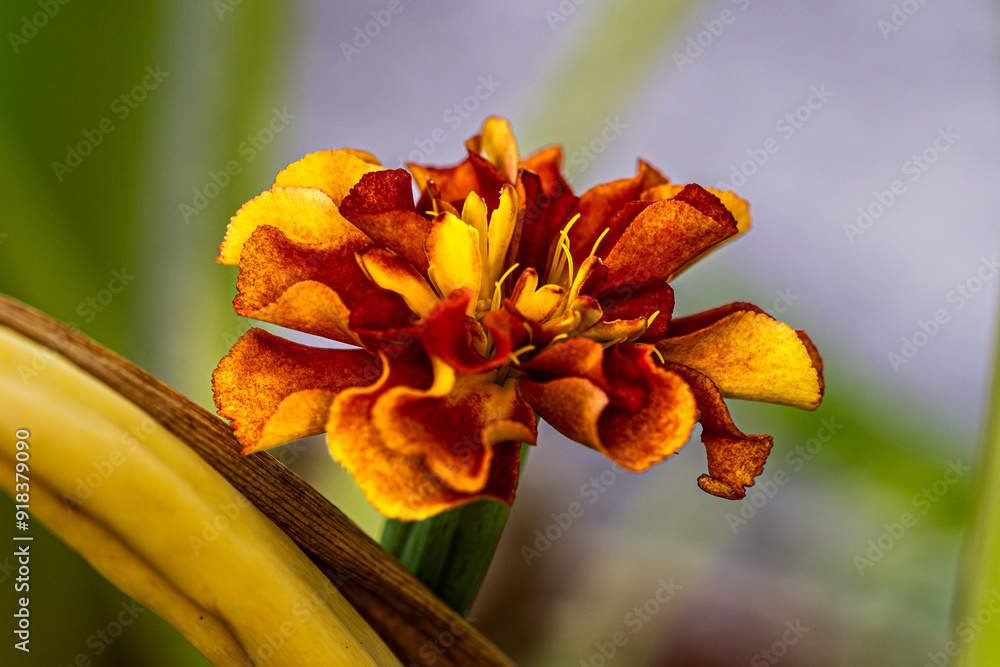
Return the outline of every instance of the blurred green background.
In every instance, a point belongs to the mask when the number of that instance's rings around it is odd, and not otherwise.
[[[524,665],[596,664],[597,645],[627,625],[628,611],[654,595],[663,579],[682,582],[681,594],[641,626],[616,658],[620,664],[735,665],[749,662],[799,619],[811,630],[781,658],[785,665],[918,665],[947,642],[963,531],[970,517],[970,474],[919,501],[958,459],[969,465],[979,426],[955,415],[870,369],[871,360],[812,306],[784,318],[809,331],[827,360],[828,398],[816,414],[762,405],[733,405],[734,418],[746,433],[773,433],[777,445],[759,486],[741,506],[703,497],[693,483],[705,463],[697,441],[675,460],[642,477],[616,480],[587,514],[534,563],[522,553],[568,504],[583,497],[582,484],[607,470],[607,463],[546,431],[530,462],[508,530],[472,617],[514,659]],[[236,271],[213,263],[229,215],[270,184],[275,172],[308,150],[344,144],[374,150],[365,139],[381,134],[375,120],[353,136],[309,137],[288,118],[328,113],[300,106],[315,85],[343,100],[330,114],[390,114],[397,134],[416,137],[429,122],[407,110],[444,107],[433,89],[462,34],[422,34],[425,52],[384,56],[362,49],[368,67],[403,68],[411,86],[391,89],[391,113],[377,100],[378,77],[314,81],[301,38],[313,16],[345,15],[329,41],[333,50],[386,3],[306,4],[233,0],[93,4],[9,0],[0,6],[0,27],[6,35],[0,62],[0,179],[9,195],[0,213],[0,290],[74,326],[212,410],[209,377],[214,366],[248,325],[231,311]],[[555,45],[526,82],[501,78],[511,91],[494,109],[485,104],[431,163],[461,159],[459,135],[470,136],[488,112],[511,115],[525,154],[547,143],[586,144],[610,117],[649,103],[647,85],[652,76],[672,81],[673,56],[726,10],[736,15],[745,4],[637,1],[598,6],[567,1],[513,9]],[[32,582],[34,629],[31,656],[16,655],[5,641],[3,664],[69,665],[81,654],[94,665],[196,665],[203,661],[174,630],[147,611],[110,646],[93,639],[128,600],[55,539],[38,531]],[[740,298],[768,307],[775,301],[774,284],[759,279],[727,249],[678,280],[678,312],[690,312]],[[277,452],[372,532],[379,520],[315,440]],[[867,567],[857,561],[908,510],[918,523]],[[0,583],[6,619],[14,607],[9,563],[0,557]],[[849,266],[829,279],[831,294],[852,289]],[[572,180],[578,191],[596,182],[598,168]],[[671,155],[644,154],[657,165],[670,167]],[[491,30],[485,20],[466,26],[471,34]],[[980,387],[969,387],[969,401],[981,401]],[[706,184],[730,177],[724,166]],[[394,54],[386,36],[377,48]],[[394,168],[394,153],[378,153]],[[12,509],[4,495],[0,515]],[[410,152],[413,141],[391,150]]]

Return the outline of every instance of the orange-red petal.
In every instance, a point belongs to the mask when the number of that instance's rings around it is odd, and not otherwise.
[[[581,195],[578,208],[581,217],[574,226],[571,234],[574,260],[578,263],[585,258],[598,237],[607,227],[611,226],[611,221],[625,204],[639,199],[644,190],[664,182],[664,178],[659,172],[644,161],[639,159],[636,176],[600,184],[591,188]],[[612,234],[616,240],[621,236],[621,231]]]
[[[823,395],[822,363],[816,350],[806,335],[773,318],[752,304],[736,303],[686,318],[680,318],[672,322],[666,337],[655,344],[664,359],[695,369],[709,377],[719,389],[723,396],[783,404],[810,410],[817,408]]]
[[[420,457],[431,472],[453,490],[465,493],[476,493],[486,485],[493,456],[493,447],[503,442],[513,441],[534,443],[537,437],[534,412],[518,393],[516,380],[509,379],[502,387],[494,382],[495,373],[457,375],[449,365],[439,360],[434,362],[435,382],[428,391],[399,385],[387,391],[373,406],[372,417],[383,445],[401,454]]]
[[[423,519],[450,508],[481,498],[489,498],[510,505],[513,501],[517,483],[521,444],[514,442],[504,442],[492,447],[492,459],[485,484],[478,491],[465,492],[454,489],[431,471],[422,454],[412,455],[401,453],[385,445],[373,415],[376,404],[393,387],[402,386],[426,389],[431,386],[431,371],[415,361],[413,352],[404,352],[391,358],[383,355],[384,373],[376,383],[368,387],[343,391],[333,401],[327,426],[327,438],[331,453],[354,477],[373,506],[385,516],[410,521]],[[457,433],[451,440],[456,442],[461,438]]]
[[[632,471],[643,471],[675,452],[687,442],[697,416],[694,397],[684,381],[677,375],[660,367],[653,361],[651,349],[645,346],[616,345],[605,351],[599,344],[589,340],[577,338],[553,345],[519,368],[527,374],[520,379],[521,392],[539,415],[564,435],[603,453],[620,466]]]
[[[370,282],[358,264],[354,254],[372,245],[368,238],[358,233],[343,236],[331,243],[311,245],[294,242],[273,226],[263,225],[255,230],[242,251],[237,287],[240,291],[234,301],[235,310],[241,315],[347,343],[359,343],[352,330],[361,327],[375,329],[405,326],[415,317],[401,297]]]
[[[607,285],[640,284],[656,279],[665,280],[713,246],[738,232],[734,218],[718,199],[697,185],[689,185],[672,199],[654,202],[634,218],[608,253],[604,262],[608,270]]]
[[[313,348],[295,343],[254,328],[243,335],[213,373],[213,386],[215,401],[221,416],[229,420],[245,455],[289,441],[322,432],[325,428],[329,408],[335,396],[345,388],[369,385],[378,379],[382,369],[379,360],[363,350],[340,350]]]

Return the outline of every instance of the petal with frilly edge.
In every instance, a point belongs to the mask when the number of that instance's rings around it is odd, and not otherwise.
[[[404,455],[419,456],[434,475],[449,487],[460,492],[473,493],[482,489],[487,482],[494,446],[506,441],[536,443],[535,413],[519,394],[516,380],[508,379],[502,387],[494,382],[495,373],[457,375],[452,367],[433,357],[434,383],[427,391],[400,385],[389,390],[373,405],[372,418],[382,442],[387,448]]]
[[[701,415],[699,420],[703,428],[701,437],[706,449],[709,474],[699,476],[698,486],[711,495],[733,500],[741,499],[746,496],[745,487],[753,485],[756,477],[760,475],[773,443],[770,435],[747,435],[736,427],[718,389],[708,377],[690,368],[667,362],[664,367],[681,376],[694,393]]]
[[[338,206],[363,175],[370,172],[383,170],[376,158],[368,153],[351,149],[316,151],[290,164],[276,175],[273,187],[286,187],[291,186],[321,189]]]
[[[330,243],[311,245],[296,243],[274,227],[263,225],[255,230],[242,251],[237,287],[240,292],[234,300],[235,311],[244,316],[351,344],[359,344],[353,329],[360,328],[378,329],[407,326],[416,317],[401,297],[372,283],[356,261],[356,253],[370,247],[372,241],[359,233],[345,235]]]
[[[657,279],[665,280],[709,249],[739,231],[732,215],[718,199],[697,185],[688,185],[673,198],[652,203],[634,218],[608,253],[604,262],[608,270],[607,287],[628,284],[640,284]]]
[[[493,447],[487,478],[482,488],[474,492],[462,492],[451,487],[428,467],[422,454],[412,455],[401,453],[385,445],[373,417],[374,406],[393,387],[409,387],[426,390],[432,386],[432,373],[418,358],[422,356],[400,347],[401,353],[393,355],[382,354],[383,374],[377,382],[369,387],[344,390],[333,400],[327,424],[327,440],[332,456],[349,471],[362,489],[370,503],[384,516],[409,521],[419,520],[474,500],[488,498],[510,505],[513,501],[516,490],[520,457],[520,443],[504,442]]]
[[[812,410],[819,406],[824,387],[821,359],[807,336],[770,316],[752,304],[736,303],[672,321],[668,336],[655,344],[664,359],[695,369],[709,377],[725,397],[738,398],[782,404]]]
[[[584,339],[571,339],[554,345],[519,367],[526,375],[520,379],[520,388],[525,398],[541,417],[562,434],[602,453],[627,470],[641,472],[674,453],[687,442],[697,417],[695,399],[687,385],[679,376],[657,365],[648,346],[616,345],[605,351],[598,343]]]
[[[247,454],[324,431],[330,406],[335,396],[346,388],[371,385],[381,375],[381,362],[363,350],[339,350],[308,347],[273,335],[263,330],[254,328],[243,335],[213,373],[213,388],[215,400],[220,415],[230,420],[234,432],[242,447],[242,453]]]
[[[243,246],[259,226],[266,225],[279,229],[292,240],[307,243],[320,243],[332,241],[348,233],[360,233],[359,229],[341,215],[334,201],[326,194],[318,189],[295,187],[276,187],[263,193],[244,204],[230,222],[216,261],[221,264],[237,266]]]

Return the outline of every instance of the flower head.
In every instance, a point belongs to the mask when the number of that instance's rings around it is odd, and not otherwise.
[[[725,498],[740,498],[761,472],[772,443],[769,435],[746,435],[735,426],[722,398],[747,398],[815,409],[823,396],[822,361],[808,337],[745,302],[673,319],[674,297],[668,280],[698,257],[749,227],[748,205],[732,193],[672,183],[642,160],[635,176],[599,185],[577,197],[561,174],[561,148],[550,147],[522,160],[508,122],[493,116],[467,144],[468,158],[448,169],[408,164],[409,170],[383,168],[371,154],[349,149],[314,152],[279,172],[272,187],[244,205],[231,221],[217,261],[239,267],[237,313],[351,345],[357,349],[322,349],[305,346],[251,328],[214,372],[215,401],[247,453],[325,431],[332,455],[350,471],[374,506],[387,516],[413,521],[481,497],[512,503],[518,475],[520,442],[536,443],[536,413],[569,438],[601,452],[627,470],[643,471],[682,448],[699,420],[708,456],[708,473],[697,480],[703,490]]]

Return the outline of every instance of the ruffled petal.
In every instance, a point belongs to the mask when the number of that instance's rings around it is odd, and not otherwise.
[[[679,376],[658,366],[653,360],[651,347],[617,344],[606,351],[596,342],[577,338],[553,345],[519,368],[527,374],[519,380],[525,398],[542,418],[563,434],[604,454],[623,468],[638,472],[643,471],[674,453],[687,442],[697,416],[694,397],[687,385]]]
[[[773,441],[770,435],[746,435],[736,427],[718,389],[708,377],[690,368],[667,362],[665,367],[683,378],[694,393],[701,414],[699,420],[703,428],[701,437],[706,449],[709,474],[699,476],[698,486],[711,495],[733,500],[741,499],[746,496],[745,487],[753,485],[756,477],[762,473],[765,462],[772,447]]]
[[[709,377],[719,389],[723,396],[783,404],[810,410],[817,408],[823,395],[822,361],[806,335],[771,317],[752,304],[736,303],[686,318],[674,319],[668,331],[669,335],[655,344],[664,359],[695,369]]]
[[[279,229],[292,240],[304,243],[321,243],[331,241],[351,232],[357,234],[361,231],[341,215],[334,201],[326,194],[318,189],[297,187],[277,187],[265,192],[244,204],[230,222],[216,261],[221,264],[237,266],[243,246],[257,228],[262,225],[268,225]]]
[[[247,454],[324,431],[331,402],[339,392],[350,387],[366,386],[376,381],[381,373],[381,362],[363,350],[340,350],[312,348],[274,336],[263,330],[254,328],[243,335],[213,373],[213,386],[215,401],[220,415],[230,420],[234,432],[242,447],[242,453]]]
[[[393,251],[402,256],[420,271],[425,272],[428,264],[424,249],[424,244],[431,224],[429,220],[414,210],[411,176],[403,169],[371,172],[364,175],[340,204],[340,213],[373,240],[375,244]]]
[[[713,246],[737,233],[737,226],[733,217],[717,198],[698,186],[690,184],[672,199],[654,202],[635,217],[606,257],[605,264],[608,270],[607,285],[640,284],[656,279],[665,280]]]
[[[429,390],[423,390],[402,386],[389,389],[373,406],[372,417],[384,446],[404,455],[421,457],[430,471],[450,488],[463,493],[476,493],[484,487],[488,479],[493,447],[503,442],[512,441],[535,443],[537,437],[534,412],[518,393],[516,380],[510,379],[501,387],[493,381],[495,373],[456,376],[455,370],[441,360],[434,360],[435,381]]]
[[[316,188],[327,194],[338,206],[364,174],[384,169],[371,154],[350,149],[316,151],[290,164],[275,176],[274,187],[294,187]]]
[[[383,376],[370,387],[344,390],[333,401],[327,426],[327,438],[331,453],[354,477],[373,506],[385,516],[410,521],[423,519],[443,511],[477,499],[488,498],[510,505],[513,501],[517,484],[521,445],[516,442],[503,442],[492,447],[492,458],[485,484],[477,491],[465,492],[454,489],[434,473],[426,463],[423,454],[407,455],[386,446],[373,416],[376,403],[394,387],[408,387],[426,390],[432,386],[432,374],[412,352],[404,352],[391,359],[383,355]],[[456,442],[455,431],[448,442]]]
[[[375,329],[406,326],[416,317],[402,298],[371,283],[364,274],[355,257],[355,253],[370,247],[371,241],[360,233],[348,234],[330,243],[310,245],[295,242],[273,226],[263,225],[255,230],[242,251],[237,285],[239,293],[234,300],[235,311],[241,315],[347,343],[357,344],[358,340],[353,330],[360,327]]]

